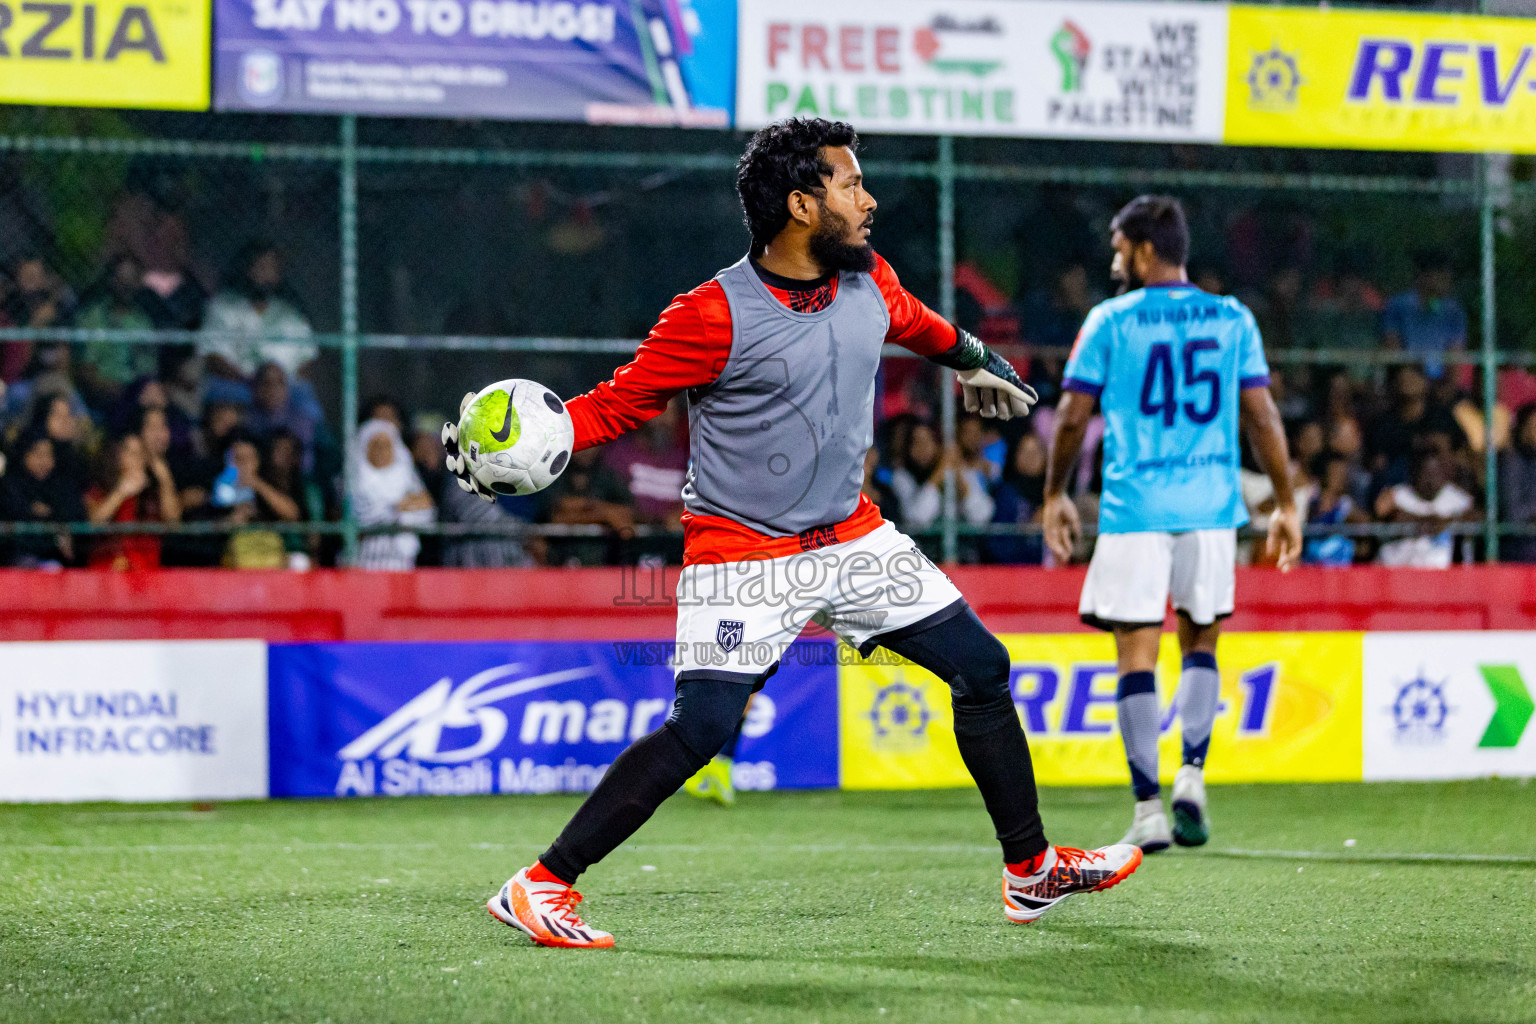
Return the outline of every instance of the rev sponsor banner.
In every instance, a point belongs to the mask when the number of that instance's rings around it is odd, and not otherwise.
[[[264,798],[267,794],[267,688],[266,645],[258,640],[0,643],[0,801],[45,802],[91,800],[160,801]]]
[[[51,2],[0,0],[0,103],[203,110],[209,105],[210,0],[55,0]]]
[[[1536,152],[1536,22],[1529,19],[1268,7],[1234,6],[1230,12],[1226,141],[1231,144],[1423,150]]]
[[[1355,781],[1361,780],[1361,633],[1255,633],[1223,636],[1219,658],[1223,688],[1206,771],[1210,782]],[[1113,638],[1095,633],[1042,636],[1002,636],[1013,658],[1011,685],[1016,707],[1028,735],[1037,779],[1048,785],[1094,785],[1130,783],[1115,714],[1116,667]],[[848,789],[922,788],[972,785],[954,742],[948,686],[914,665],[872,662],[844,667],[841,685],[841,784]],[[1159,770],[1168,783],[1180,764],[1180,734],[1175,701],[1180,661],[1175,638],[1166,636],[1156,674],[1163,715]]]
[[[730,109],[721,106],[719,79],[729,80],[733,55],[729,43],[734,15],[721,0],[217,0],[215,107],[225,109],[581,121],[603,123],[728,127]]]
[[[1217,4],[960,0],[741,0],[738,32],[737,125],[750,129],[790,116],[815,116],[852,121],[861,131],[1219,142],[1222,133],[1226,50],[1226,7]]]
[[[1368,780],[1413,780],[1505,776],[1536,777],[1536,686],[1536,634],[1525,632],[1455,632],[1369,633],[1364,648],[1364,777]]]
[[[273,645],[270,649],[271,709],[271,790],[273,796],[364,796],[578,792],[590,791],[624,747],[662,725],[674,698],[672,643],[517,642],[513,643],[356,643]],[[754,698],[737,752],[734,782],[743,790],[837,786],[836,649],[830,642],[802,642],[789,649],[780,670]]]

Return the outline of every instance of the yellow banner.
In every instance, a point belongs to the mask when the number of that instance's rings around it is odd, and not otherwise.
[[[0,2],[0,102],[72,106],[97,106],[205,110],[209,105],[211,0],[61,0],[36,3]]]
[[[1362,780],[1362,633],[1255,633],[1224,636],[1219,647],[1223,691],[1205,775],[1211,783]],[[1100,633],[1045,636],[1002,636],[1014,660],[1011,683],[1016,707],[1029,737],[1037,780],[1046,785],[1130,785],[1116,720],[1114,698],[1117,679],[1113,639]],[[848,789],[937,788],[972,785],[955,744],[948,686],[913,664],[864,663],[841,667],[841,786]],[[1159,768],[1168,783],[1181,762],[1180,735],[1173,702],[1181,664],[1176,639],[1165,636],[1158,665],[1158,688],[1164,710]]]
[[[1414,150],[1536,152],[1536,20],[1527,19],[1233,6],[1230,11],[1227,104],[1225,140],[1228,144]]]

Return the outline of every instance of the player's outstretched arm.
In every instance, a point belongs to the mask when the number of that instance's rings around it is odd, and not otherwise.
[[[1027,415],[1038,399],[1037,393],[1021,379],[1010,364],[973,335],[951,324],[930,309],[903,287],[889,263],[877,255],[872,275],[886,302],[891,317],[886,340],[902,346],[939,364],[957,371],[966,410],[986,417],[1006,420]]]
[[[1292,484],[1289,453],[1282,420],[1268,387],[1252,387],[1241,390],[1241,419],[1243,428],[1251,440],[1256,457],[1272,483],[1277,507],[1271,518],[1266,548],[1282,571],[1287,571],[1296,563],[1302,548],[1301,527]]]
[[[566,402],[575,430],[575,451],[612,441],[659,415],[676,395],[686,390],[712,384],[722,372],[731,352],[732,333],[729,304],[718,281],[711,281],[678,297],[665,309],[631,361],[615,371],[611,379]]]
[[[1043,516],[1044,540],[1059,564],[1069,563],[1081,530],[1081,520],[1075,505],[1066,492],[1066,483],[1079,456],[1096,400],[1093,396],[1074,390],[1066,390],[1058,406],[1051,448],[1047,463]]]

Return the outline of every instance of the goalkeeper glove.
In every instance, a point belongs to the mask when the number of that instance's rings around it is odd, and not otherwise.
[[[473,474],[469,454],[461,452],[459,444],[459,429],[457,420],[444,423],[441,435],[441,440],[445,450],[445,466],[454,475],[459,487],[466,492],[472,493],[489,502],[496,502],[496,496],[482,485]],[[476,392],[469,392],[461,403],[461,416],[476,397]]]
[[[968,332],[957,328],[957,341],[955,346],[934,360],[957,371],[957,376],[962,386],[964,405],[967,412],[978,413],[984,417],[1006,420],[1027,415],[1038,400],[1038,394],[1020,378],[1008,362]]]

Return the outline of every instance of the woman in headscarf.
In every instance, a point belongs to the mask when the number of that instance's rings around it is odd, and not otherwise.
[[[423,526],[435,522],[435,508],[415,469],[411,455],[395,425],[383,419],[371,419],[361,425],[348,459],[348,475],[354,513],[360,526],[366,527],[393,524],[405,526]],[[390,570],[408,570],[414,568],[421,541],[413,532],[368,535],[359,543],[357,565],[363,568]]]

